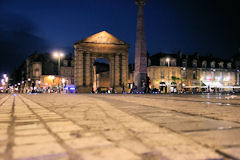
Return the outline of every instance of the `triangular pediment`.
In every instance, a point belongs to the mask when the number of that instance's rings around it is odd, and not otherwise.
[[[104,31],[97,33],[85,39],[78,42],[76,43],[87,43],[102,44],[111,44],[122,45],[126,45],[126,43],[117,38],[111,34],[105,31]]]

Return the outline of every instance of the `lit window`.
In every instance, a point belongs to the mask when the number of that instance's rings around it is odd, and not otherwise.
[[[67,66],[68,65],[68,61],[66,60],[64,60],[63,63],[64,66]]]
[[[231,62],[227,63],[227,67],[229,70],[232,66],[232,65]]]
[[[164,66],[166,62],[165,61],[164,59],[160,59],[160,66]]]
[[[172,76],[176,76],[176,71],[172,71]]]
[[[183,60],[182,62],[182,66],[185,67],[187,67],[187,60]]]
[[[197,72],[195,71],[193,71],[193,79],[197,79]]]
[[[215,68],[215,62],[213,60],[211,63],[211,68]]]
[[[219,64],[219,68],[224,68],[224,62],[220,62]]]
[[[197,67],[197,60],[193,60],[192,65],[193,67]]]
[[[181,70],[181,75],[183,79],[186,79],[187,78],[186,71],[187,70]]]
[[[202,68],[206,68],[207,66],[207,61],[203,61],[202,64]]]
[[[171,63],[171,66],[176,66],[176,59],[172,59],[170,63]]]
[[[161,70],[161,78],[164,79],[164,70]]]

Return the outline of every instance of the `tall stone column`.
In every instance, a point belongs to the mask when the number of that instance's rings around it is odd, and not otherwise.
[[[239,85],[240,84],[239,81],[240,83],[239,78],[239,71],[237,71],[237,85]]]
[[[143,89],[142,83],[144,82],[144,83],[146,82],[147,64],[147,53],[145,36],[144,25],[144,9],[143,9],[146,2],[145,0],[135,0],[136,4],[138,7],[137,27],[136,41],[135,52],[135,69],[134,73],[135,81],[135,85],[137,86],[137,90],[139,91],[143,91],[144,87]]]

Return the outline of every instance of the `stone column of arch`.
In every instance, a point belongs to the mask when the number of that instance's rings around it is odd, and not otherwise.
[[[115,86],[115,56],[111,56],[110,59],[109,66],[110,64],[109,68],[110,70],[109,69],[110,73],[110,84],[111,88],[114,88]]]
[[[82,86],[83,84],[83,51],[77,50],[75,50],[75,54],[74,67],[75,65],[74,70],[74,81],[76,86]]]
[[[91,53],[90,54],[90,85],[93,86],[94,78],[94,73],[93,66],[96,58],[92,56],[94,55]]]
[[[115,84],[114,82],[115,88],[117,87],[120,87],[120,64],[118,63],[120,63],[119,59],[119,55],[117,53],[115,56],[115,63],[114,61],[115,67],[115,76],[114,74],[115,78]]]
[[[85,72],[86,86],[88,87],[92,87],[91,84],[91,60],[90,53],[86,53],[86,58],[85,69],[86,71]]]

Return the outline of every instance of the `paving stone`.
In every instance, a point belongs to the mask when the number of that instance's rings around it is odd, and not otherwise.
[[[58,122],[57,121],[55,122],[48,122],[47,124],[50,129],[54,132],[60,132],[73,131],[77,131],[82,129],[82,128],[74,124],[74,123],[70,121],[60,122],[62,121]]]
[[[5,145],[0,144],[0,156],[2,153],[3,155],[5,151],[7,146]]]
[[[88,137],[95,136],[97,135],[93,132],[84,132],[81,130],[79,131],[73,131],[63,132],[59,132],[55,133],[62,139],[64,140],[68,140],[84,137]]]
[[[70,147],[74,149],[78,149],[91,148],[96,148],[109,146],[113,146],[115,145],[111,142],[107,140],[102,137],[98,136],[93,136],[95,137],[84,137],[71,140],[68,140],[64,142]]]
[[[237,159],[240,159],[240,147],[232,147],[228,148],[220,149],[220,151]]]
[[[55,141],[55,138],[49,135],[33,135],[35,136],[20,137],[15,137],[15,144],[18,145],[31,144],[44,143],[51,142]]]
[[[239,137],[240,133],[240,129],[231,129],[229,130],[223,130],[213,131],[195,132],[188,133],[184,134],[186,135],[201,143],[203,143],[213,147],[217,147],[217,148],[225,146],[229,146],[240,145],[240,139]]]
[[[7,140],[8,139],[8,135],[6,134],[0,134],[0,142],[3,141]]]
[[[37,123],[41,121],[38,119],[23,119],[21,120],[16,120],[15,123]]]
[[[203,118],[204,119],[195,119],[195,121],[182,121],[170,122],[165,124],[161,124],[159,125],[164,126],[171,129],[178,131],[192,131],[197,130],[195,131],[202,130],[209,130],[214,129],[216,130],[224,128],[229,129],[229,128],[240,127],[240,124],[237,124],[232,122],[228,122],[216,120],[207,119]]]
[[[102,132],[105,136],[106,138],[111,140],[114,141],[118,141],[130,138],[131,136],[131,134],[125,130],[123,129],[119,129],[117,130],[111,130]]]
[[[106,147],[105,148],[89,150],[85,151],[80,151],[79,154],[80,155],[82,159],[87,160],[140,160],[142,159],[138,156],[125,149],[121,148],[111,147],[112,148]]]
[[[139,154],[143,154],[147,152],[150,152],[150,149],[146,147],[143,143],[139,142],[137,139],[124,139],[126,140],[119,141],[118,144],[119,146],[128,150],[134,153]]]
[[[42,160],[49,159],[67,159],[68,157],[67,153],[66,152],[59,144],[51,142],[47,143],[45,143],[28,145],[24,145],[14,146],[13,149],[13,158],[16,159],[24,159],[22,158],[31,159],[38,159]]]
[[[18,136],[25,136],[40,135],[45,135],[50,133],[45,129],[30,129],[28,130],[21,130],[15,131],[15,135]]]
[[[44,127],[43,124],[39,123],[31,123],[33,124],[29,124],[19,125],[15,126],[15,130],[28,130],[31,129],[29,130],[34,129],[40,129]]]

